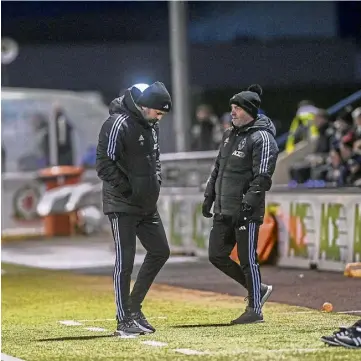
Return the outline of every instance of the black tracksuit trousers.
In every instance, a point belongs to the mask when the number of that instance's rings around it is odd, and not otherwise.
[[[113,213],[108,215],[111,224],[115,247],[116,256],[113,277],[117,315],[117,319],[121,320],[129,316],[130,312],[139,311],[142,303],[156,276],[166,262],[170,255],[170,251],[163,225],[160,217],[158,211],[154,213],[146,216],[141,216],[123,213]],[[140,269],[131,294],[130,293],[130,284],[136,250],[136,237],[138,237],[141,243],[147,252],[143,263]]]
[[[234,227],[232,221],[232,217],[223,216],[216,214],[213,219],[213,226],[210,234],[209,245],[209,259],[212,264],[224,273],[246,288],[248,290],[249,306],[253,308],[256,313],[261,314],[261,278],[257,255],[257,245],[259,228],[259,224],[251,222],[245,226],[244,231]],[[236,243],[238,247],[238,257],[240,261],[240,266],[229,257]]]

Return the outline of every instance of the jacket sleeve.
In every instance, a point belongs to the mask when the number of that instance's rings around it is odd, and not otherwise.
[[[204,197],[210,197],[214,202],[215,196],[215,185],[219,170],[220,150],[219,151],[217,157],[214,164],[213,169],[207,181],[205,190]]]
[[[243,202],[249,205],[253,208],[258,207],[265,196],[265,192],[271,188],[272,183],[272,179],[271,179],[275,169],[279,150],[276,142],[273,136],[268,131],[261,130],[254,134],[254,138],[252,154],[253,164],[252,166],[253,170],[253,177],[248,190],[244,197]]]
[[[204,197],[211,197],[214,202],[215,198],[215,184],[218,176],[219,168],[220,156],[221,152],[221,148],[223,145],[224,140],[229,136],[229,132],[226,130],[223,134],[222,139],[219,146],[219,150],[211,173],[210,176],[207,181],[205,190]]]
[[[131,187],[127,175],[120,168],[118,164],[121,159],[121,155],[124,150],[124,129],[119,117],[113,120],[109,120],[104,123],[100,131],[97,148],[96,161],[96,169],[98,177],[103,181],[107,182],[114,188],[119,188],[119,192],[125,192],[131,190]]]
[[[156,171],[158,180],[161,185],[162,182],[161,166],[160,155],[159,138],[159,127],[156,127],[157,141],[156,158]]]

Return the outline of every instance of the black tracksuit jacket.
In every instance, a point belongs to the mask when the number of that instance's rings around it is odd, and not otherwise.
[[[97,149],[96,162],[96,169],[98,176],[103,182],[103,212],[107,214],[118,212],[139,215],[149,214],[156,211],[156,206],[160,191],[161,175],[161,167],[159,157],[158,135],[159,131],[158,123],[151,123],[143,118],[133,99],[134,94],[128,88],[123,97],[114,99],[110,106],[109,116],[102,126],[100,131]]]
[[[274,172],[279,150],[274,137],[276,132],[275,128],[271,120],[267,117],[263,115],[259,115],[256,120],[243,127],[232,127],[225,131],[218,155],[216,159],[214,167],[206,186],[205,197],[210,197],[214,202],[214,213],[228,216],[232,216],[239,212],[242,201],[250,205],[253,210],[251,220],[259,223],[263,223],[265,207],[265,192],[271,188],[272,182],[271,178]]]

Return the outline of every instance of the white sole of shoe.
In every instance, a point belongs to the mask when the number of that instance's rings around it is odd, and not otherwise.
[[[262,297],[261,302],[261,308],[262,308],[269,298],[273,290],[273,286],[272,285],[268,285],[267,288],[266,294]]]
[[[257,321],[242,323],[236,323],[232,321],[231,320],[231,325],[241,325],[250,324],[263,323],[266,321],[262,320],[257,320]]]
[[[320,340],[326,344],[330,345],[331,346],[340,346],[340,344],[335,341],[329,340],[328,340],[321,338]]]
[[[341,341],[337,339],[336,338],[336,342],[337,342],[339,346],[342,346],[346,348],[355,349],[359,349],[361,348],[360,346],[356,346],[355,344],[355,346],[344,343]]]
[[[134,322],[137,326],[139,328],[146,333],[154,333],[155,331],[149,329],[139,324],[138,322],[134,321]]]

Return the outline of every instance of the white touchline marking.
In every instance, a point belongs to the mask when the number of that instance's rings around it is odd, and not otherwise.
[[[89,328],[84,328],[87,330],[97,332],[104,332],[108,331],[107,329],[95,327],[87,327]]]
[[[180,353],[188,355],[203,355],[208,353],[201,351],[200,351],[189,349],[174,349],[174,351]]]
[[[313,352],[324,351],[328,351],[331,349],[328,347],[322,347],[318,348],[308,348],[290,349],[281,349],[261,350],[253,350],[255,349],[246,350],[222,351],[214,353],[217,354],[228,354],[226,355],[232,354],[236,355],[241,354],[248,354],[255,353],[259,354],[270,353],[302,353]]]
[[[143,344],[156,347],[160,347],[167,346],[168,344],[168,343],[156,341],[148,340],[146,341],[142,341],[142,345]]]
[[[115,318],[111,318],[113,319],[90,319],[76,320],[79,322],[97,322],[114,321],[115,323]],[[167,317],[163,316],[157,316],[153,317],[147,317],[147,319],[167,319]]]
[[[318,310],[314,309],[316,310],[304,311],[294,311],[280,312],[276,314],[285,314],[283,315],[292,314],[307,314],[314,313],[312,314],[319,313],[323,313],[321,314],[328,313],[321,310]],[[331,312],[329,313],[339,314],[356,313],[361,313],[361,310],[352,310],[348,311],[343,311]]]
[[[99,322],[110,321],[114,321],[115,323],[116,319],[114,318],[110,319],[97,319],[91,320],[92,319],[78,320],[76,321],[80,322]]]
[[[318,311],[319,310],[316,310],[312,311],[294,311],[280,312],[276,314],[285,314],[283,315],[292,314],[302,314],[317,313]]]
[[[3,353],[1,353],[1,361],[24,361],[24,360],[8,355],[7,355]]]
[[[71,320],[64,320],[62,321],[57,321],[60,323],[67,326],[80,326],[83,324],[77,321]]]

